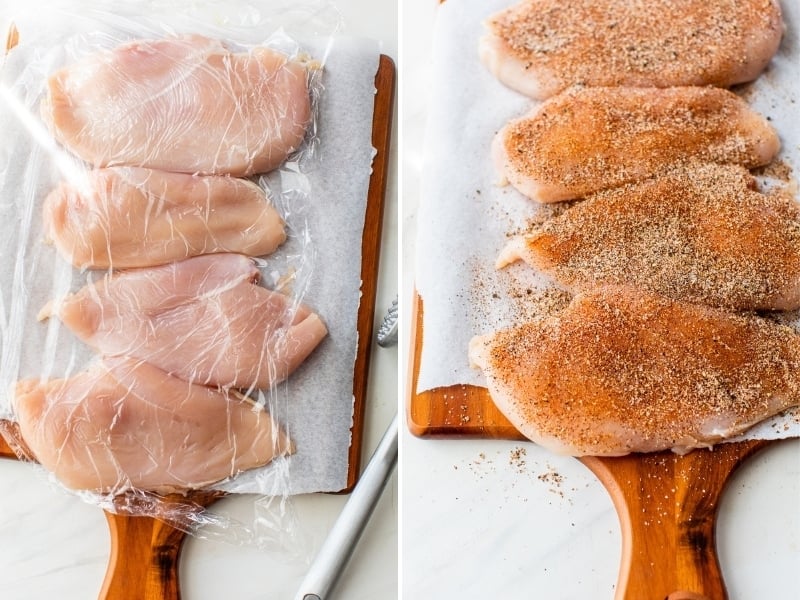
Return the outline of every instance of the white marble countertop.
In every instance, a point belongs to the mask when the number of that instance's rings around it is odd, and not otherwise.
[[[404,428],[401,439],[402,597],[407,600],[459,600],[552,598],[560,600],[611,600],[614,596],[621,549],[620,527],[610,499],[596,478],[575,459],[551,455],[532,444],[487,440],[428,440],[415,438]],[[731,600],[800,599],[800,439],[781,442],[750,459],[732,479],[722,501],[718,524],[718,553]],[[430,99],[430,42],[437,0],[420,0],[401,4],[403,63],[401,126],[403,130],[402,161],[403,300],[408,308],[414,281],[414,246],[426,107]],[[403,321],[401,356],[405,360],[408,354],[409,322]],[[525,456],[520,458],[517,448],[525,448]]]
[[[105,573],[110,547],[107,525],[102,511],[54,488],[29,466],[8,460],[0,460],[0,596],[5,600],[36,600],[55,597],[61,600],[85,600],[97,597]],[[256,549],[190,538],[184,545],[180,567],[180,581],[183,600],[217,600],[221,598],[285,600],[294,597],[308,564],[262,553]],[[395,597],[398,585],[397,562],[398,526],[397,477],[394,473],[353,556],[336,589],[335,598],[362,600]],[[396,406],[398,347],[386,349],[373,345],[368,391],[362,466],[366,463],[395,414]],[[363,0],[335,0],[345,20],[344,34],[381,40],[383,53],[397,60],[398,51],[396,15],[397,0],[377,3]],[[376,328],[397,293],[398,238],[397,207],[397,137],[395,129],[385,210],[376,313]],[[319,547],[349,496],[316,494],[296,497],[293,502],[313,552]],[[215,505],[235,515],[252,511],[253,495],[226,498]],[[11,10],[18,0],[3,0],[0,11]]]

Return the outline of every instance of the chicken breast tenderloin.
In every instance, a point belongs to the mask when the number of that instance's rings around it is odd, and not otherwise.
[[[290,440],[261,406],[235,392],[195,385],[176,378],[147,363],[127,358],[105,358],[69,379],[20,381],[17,385],[13,404],[23,438],[37,460],[70,489],[115,494],[134,489],[165,493],[200,488],[270,462],[274,457],[292,452]]]
[[[492,400],[522,434],[552,451],[563,454],[612,456],[669,449],[682,453],[693,448],[710,446],[790,407],[800,404],[800,335],[792,329],[757,317],[738,316],[716,309],[676,301],[632,288],[602,288],[577,296],[561,315],[472,339],[469,351],[470,361],[485,373]]]
[[[554,202],[582,197],[593,192],[644,179],[678,162],[690,160],[755,167],[770,163],[780,148],[779,138],[768,122],[732,92],[714,88],[683,87],[670,89],[602,88],[573,89],[546,102],[524,117],[511,121],[495,136],[492,151],[497,172],[523,194],[540,202]]]
[[[479,51],[482,62],[505,85],[533,98],[546,99],[574,85],[595,86],[665,87],[710,85],[725,87],[753,80],[761,73],[777,50],[784,30],[780,6],[776,0],[573,0],[525,0],[490,17],[486,23],[488,32],[480,41]]]
[[[118,167],[88,171],[85,187],[62,183],[45,200],[43,212],[46,238],[54,243],[63,257],[79,268],[128,268],[158,265],[203,254],[232,252],[256,256],[270,254],[286,239],[283,221],[259,187],[249,181],[225,176],[197,176],[131,167]]]
[[[328,333],[321,318],[304,305],[295,306],[291,297],[256,286],[257,271],[247,258],[236,255],[221,254],[193,258],[159,267],[133,270],[104,278],[63,299],[49,304],[41,313],[40,317],[56,316],[80,339],[104,356],[127,356],[146,361],[179,378],[198,384],[242,388],[268,388],[283,380],[305,360]]]
[[[762,194],[757,191],[754,178],[742,167],[705,164],[686,167],[640,182],[597,193],[546,223],[533,233],[512,239],[501,253],[496,266],[501,267],[520,259],[553,278],[571,291],[585,291],[601,285],[631,285],[678,299],[741,310],[791,310],[800,308],[800,204],[781,193]]]
[[[193,34],[160,40],[139,40],[82,59],[51,75],[41,113],[56,139],[82,159],[95,166],[129,165],[194,174],[228,174],[244,176],[276,169],[302,142],[312,116],[306,65],[268,48],[256,48],[244,53],[232,53],[221,42]]]

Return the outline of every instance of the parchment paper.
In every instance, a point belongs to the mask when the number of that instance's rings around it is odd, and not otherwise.
[[[322,315],[329,330],[328,337],[283,386],[285,400],[273,414],[287,426],[298,451],[288,459],[289,494],[342,490],[347,484],[348,457],[353,419],[353,379],[357,340],[357,315],[361,294],[361,246],[367,195],[374,151],[371,142],[375,87],[374,82],[379,56],[378,45],[375,41],[338,38],[331,46],[325,63],[324,90],[319,104],[318,145],[308,181],[310,206],[281,207],[291,227],[294,209],[310,235],[310,247],[290,232],[290,241],[279,250],[277,260],[287,259],[287,268],[268,263],[266,269],[273,278],[283,276],[302,252],[301,263],[313,254],[313,264],[304,301]],[[280,461],[271,466],[244,473],[222,488],[229,491],[265,493],[281,482]],[[314,47],[313,56],[321,56],[326,42],[306,42],[303,47]],[[294,179],[291,173],[281,172],[279,178]],[[283,182],[282,187],[293,188],[294,182]]]
[[[282,285],[285,290],[307,290],[302,300],[318,311],[328,326],[329,336],[287,382],[275,387],[265,398],[274,417],[287,428],[297,448],[296,454],[245,474],[219,487],[231,491],[280,495],[340,490],[346,485],[353,406],[353,376],[357,339],[356,321],[360,297],[361,240],[373,152],[371,139],[375,76],[380,51],[373,41],[326,37],[322,15],[297,12],[289,32],[312,57],[325,62],[312,155],[265,178],[276,205],[288,224],[289,241],[275,254],[260,263],[264,286]],[[0,102],[0,127],[5,141],[0,147],[0,327],[2,342],[0,416],[10,417],[10,391],[14,381],[26,377],[64,377],[82,370],[92,357],[92,352],[54,319],[38,324],[36,314],[46,301],[84,286],[90,275],[71,268],[52,247],[42,244],[41,202],[60,178],[56,163],[36,136],[37,113],[15,114],[6,102]],[[264,20],[262,14],[244,11],[231,20],[222,4],[211,17],[195,14],[190,7],[171,21],[169,3],[155,3],[163,9],[142,17],[128,5],[113,14],[88,10],[78,15],[63,11],[39,20],[17,20],[21,44],[7,56],[0,72],[0,89],[7,100],[38,109],[46,75],[62,65],[69,50],[91,37],[102,47],[114,46],[120,38],[162,37],[171,33],[198,33],[244,43],[261,43],[273,30],[251,26]]]
[[[554,286],[545,278],[521,263],[496,272],[493,266],[498,253],[514,232],[524,231],[531,220],[543,217],[552,209],[536,205],[509,186],[500,188],[490,157],[490,144],[497,131],[508,121],[527,112],[535,102],[501,85],[478,60],[478,39],[486,32],[481,22],[490,15],[514,3],[510,0],[448,0],[439,7],[433,46],[433,70],[418,221],[416,284],[423,301],[423,343],[417,392],[459,384],[486,385],[481,372],[468,367],[467,346],[471,337],[526,321],[532,314],[530,298]],[[800,127],[796,118],[800,99],[800,56],[797,33],[800,26],[800,4],[784,1],[782,5],[787,31],[779,51],[765,73],[755,82],[737,90],[756,110],[769,117],[781,138],[783,148],[778,158],[796,169],[800,166]],[[751,430],[746,437],[777,438],[800,435],[800,424],[794,413],[772,419]],[[800,321],[795,314],[793,325],[800,328]],[[774,184],[761,178],[764,185]]]

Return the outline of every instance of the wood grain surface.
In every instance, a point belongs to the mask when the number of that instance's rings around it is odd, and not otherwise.
[[[5,458],[9,458],[13,459],[17,458],[16,454],[11,448],[3,437],[0,437],[0,457]]]
[[[180,599],[180,588],[178,569],[181,550],[186,533],[160,520],[148,517],[130,517],[105,511],[110,533],[110,558],[99,598],[107,600],[160,599]],[[190,499],[175,495],[165,497],[165,501],[185,504],[190,502],[200,508],[208,506],[225,494],[217,491],[198,491],[191,494]]]
[[[373,116],[372,143],[377,152],[373,162],[368,194],[362,245],[362,292],[357,321],[359,334],[354,371],[354,408],[346,489],[341,492],[349,492],[357,481],[360,469],[370,350],[372,344],[384,202],[389,166],[389,155],[396,74],[395,66],[391,58],[381,54],[375,80],[376,91]],[[111,537],[111,552],[107,572],[99,598],[103,600],[179,600],[180,588],[177,569],[183,540],[186,534],[157,519],[142,516],[134,517],[105,511]],[[185,496],[171,496],[168,500],[206,507],[225,494],[215,491],[194,491]],[[0,422],[0,430],[11,440],[20,440],[15,423]],[[18,453],[0,435],[0,457],[16,459]]]
[[[634,454],[618,458],[585,457],[580,459],[601,481],[611,496],[619,517],[622,531],[622,555],[615,600],[728,600],[716,553],[716,520],[720,497],[731,474],[752,454],[781,440],[755,440],[717,445],[713,450],[700,450],[681,457],[669,451],[650,454]],[[412,303],[407,412],[407,424],[414,435],[425,438],[463,437],[514,440],[526,440],[495,406],[486,388],[467,385],[448,386],[416,393],[424,335],[422,298],[415,293]]]
[[[375,81],[376,92],[373,117],[372,144],[378,153],[374,156],[369,186],[362,245],[361,290],[362,294],[357,324],[359,334],[354,377],[354,402],[352,438],[349,454],[349,466],[347,486],[344,492],[349,492],[357,481],[360,469],[365,403],[369,370],[369,358],[374,336],[375,304],[377,294],[378,272],[385,196],[389,170],[389,156],[396,77],[396,68],[391,58],[381,54]]]
[[[622,556],[615,600],[723,600],[728,598],[716,553],[715,538],[717,512],[723,491],[730,475],[751,455],[776,441],[753,440],[742,442],[720,444],[711,450],[698,450],[681,457],[669,452],[649,454],[635,454],[617,458],[584,457],[580,459],[600,480],[609,492],[619,516],[622,533]]]
[[[418,437],[467,437],[521,440],[526,440],[495,406],[486,388],[467,385],[460,385],[434,389],[415,394],[419,375],[423,339],[422,298],[415,293],[411,305],[411,331],[408,388],[410,397],[407,406],[407,421],[410,431]],[[466,348],[464,354],[466,361]]]

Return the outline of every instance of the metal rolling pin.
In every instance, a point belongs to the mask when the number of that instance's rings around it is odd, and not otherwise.
[[[385,433],[319,552],[301,585],[295,600],[330,600],[330,594],[353,551],[397,462],[398,434],[398,418],[396,414],[394,419]]]

